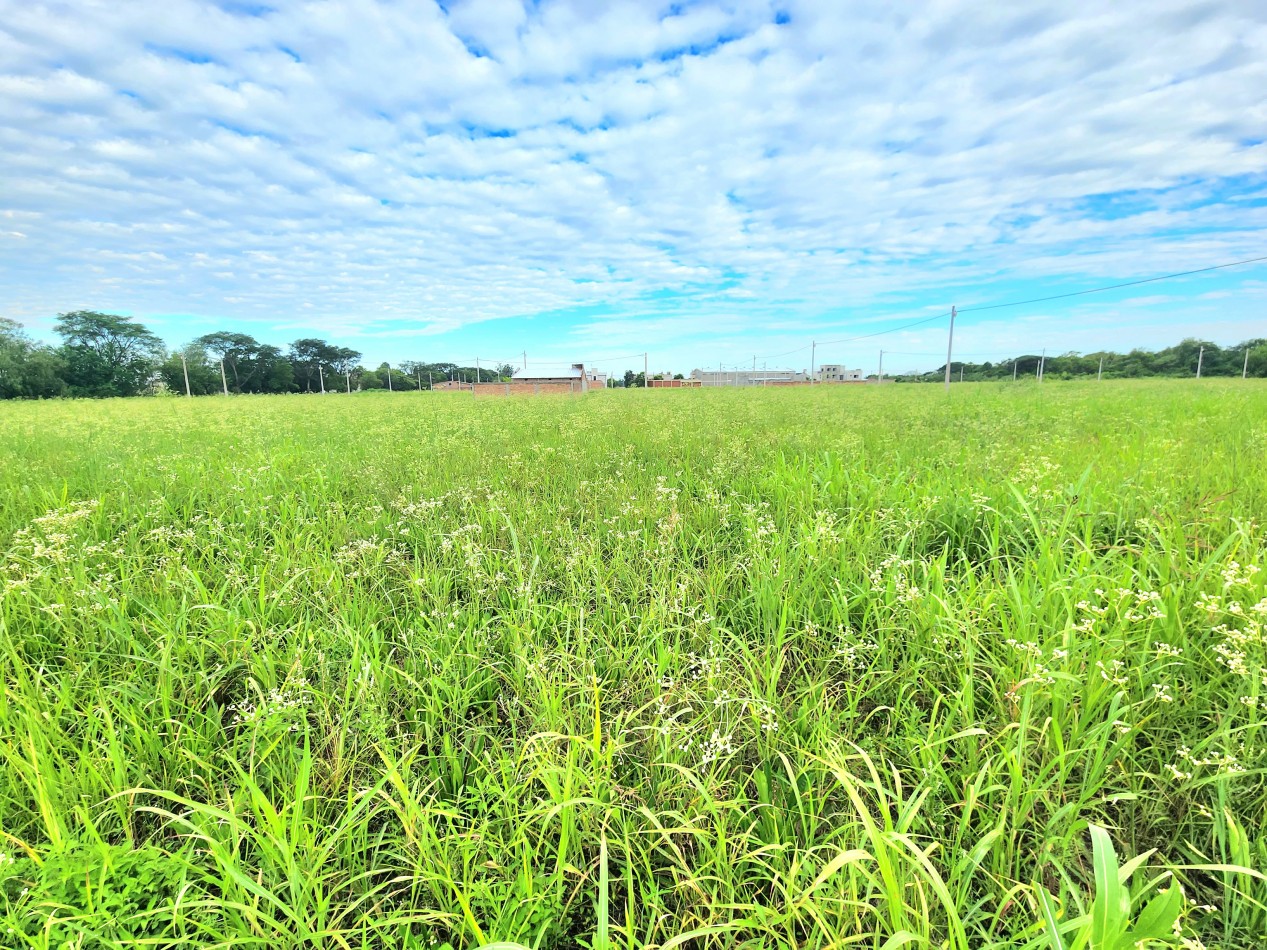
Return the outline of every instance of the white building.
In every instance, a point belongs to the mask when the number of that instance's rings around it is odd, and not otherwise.
[[[804,371],[786,370],[709,370],[693,369],[690,375],[691,379],[700,381],[703,387],[720,386],[755,386],[784,385],[805,383],[809,381],[809,377]]]
[[[849,369],[841,364],[823,364],[816,372],[815,377],[818,382],[845,382],[866,381],[862,369]]]

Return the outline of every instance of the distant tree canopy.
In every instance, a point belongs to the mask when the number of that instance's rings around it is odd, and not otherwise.
[[[81,396],[132,396],[145,391],[150,385],[164,350],[162,341],[147,328],[127,317],[91,311],[76,311],[59,315],[54,327],[64,341],[60,354],[66,365],[65,375],[69,393]]]
[[[403,361],[394,368],[385,363],[373,371],[360,366],[361,352],[317,338],[303,338],[290,344],[288,352],[241,332],[221,331],[205,334],[179,348],[167,350],[157,335],[131,317],[92,311],[76,311],[59,315],[54,325],[63,342],[56,347],[36,342],[13,320],[0,317],[0,398],[46,398],[67,395],[93,397],[134,395],[166,391],[182,395],[208,395],[222,393],[284,393],[370,389],[417,390],[446,380],[475,381],[478,372],[484,381],[514,370],[509,364],[490,370],[444,362]]]
[[[52,348],[32,341],[15,321],[0,317],[0,398],[38,398],[65,395],[67,388],[64,377],[65,365],[60,355]]]
[[[1155,351],[1136,349],[1124,354],[1107,351],[1082,354],[1070,351],[1059,355],[1026,354],[992,363],[952,362],[950,366],[952,379],[959,380],[961,369],[964,381],[979,381],[995,379],[1030,378],[1035,376],[1042,362],[1044,379],[1067,379],[1096,376],[1103,369],[1103,378],[1129,378],[1162,376],[1195,377],[1199,362],[1202,377],[1239,377],[1243,371],[1250,377],[1267,377],[1267,338],[1252,339],[1232,347],[1220,347],[1212,342],[1189,338],[1173,346]],[[935,381],[944,379],[944,365],[929,373],[895,377],[902,381]]]

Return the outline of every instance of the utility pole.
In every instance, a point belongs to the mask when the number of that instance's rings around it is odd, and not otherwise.
[[[220,361],[220,368],[222,379],[222,386],[224,395],[227,397],[228,393],[227,386],[227,382],[224,369],[223,358]]]
[[[1036,376],[1037,382],[1042,383],[1043,375],[1045,364],[1045,349],[1044,347],[1036,372]]]
[[[429,370],[428,377],[428,389],[430,392],[433,388],[432,376],[432,372]]]
[[[1097,382],[1100,382],[1102,379],[1102,372],[1104,359],[1101,355],[1099,362],[1099,367],[1097,373]]]
[[[945,368],[945,389],[949,393],[951,378],[950,380],[952,355],[953,349],[953,339],[954,325],[957,311],[955,306],[952,306],[948,340],[947,358]]]
[[[420,366],[416,366],[416,370],[417,386],[419,391],[421,392],[421,371]]]
[[[1200,380],[1201,375],[1203,360],[1204,346],[1201,346],[1199,350],[1199,356],[1196,374],[1196,378]]]
[[[648,353],[644,351],[644,388],[649,388],[649,360]]]
[[[477,383],[482,382],[480,374],[480,358],[476,357],[477,371]]]
[[[1247,378],[1247,372],[1249,351],[1248,346],[1245,351],[1245,355],[1244,359],[1242,377],[1243,380]]]
[[[191,393],[186,359],[182,352],[181,356],[185,387],[187,397],[191,397]]]
[[[350,371],[345,371],[347,394],[351,394],[350,381]]]
[[[962,362],[961,364],[959,378],[959,380],[962,384],[964,375],[964,368]]]
[[[811,387],[814,383],[815,373],[816,341],[812,341],[811,348],[811,357],[810,378],[809,380]]]
[[[880,349],[879,354],[878,381],[879,385],[883,383],[883,357],[884,353],[883,349]]]
[[[1013,381],[1015,382],[1017,379],[1017,361],[1015,358],[1013,361]]]
[[[386,364],[386,371],[387,381],[389,392],[393,391],[392,383],[391,370],[390,363]]]
[[[317,366],[319,378],[320,391],[323,395],[325,393],[324,386],[324,373],[319,362],[318,361]],[[223,362],[221,361],[222,377],[223,375]]]

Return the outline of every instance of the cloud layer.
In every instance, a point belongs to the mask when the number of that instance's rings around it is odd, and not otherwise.
[[[686,359],[741,348],[865,330],[864,313],[933,313],[954,301],[1002,299],[1014,291],[1185,269],[1260,254],[1267,217],[1267,6],[1255,2],[1125,1],[1091,13],[1060,3],[989,5],[943,0],[908,9],[888,3],[596,3],[580,0],[233,2],[0,2],[0,281],[9,315],[39,324],[59,310],[90,306],[154,317],[175,340],[214,322],[285,339],[292,328],[322,330],[370,351],[434,351],[436,335],[493,350],[529,344],[563,353],[581,348],[657,345]],[[1236,320],[1238,303],[1216,308]]]

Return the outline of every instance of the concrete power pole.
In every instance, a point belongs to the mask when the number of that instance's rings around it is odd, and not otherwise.
[[[1101,355],[1099,362],[1099,367],[1097,373],[1097,382],[1102,381],[1102,374],[1104,358]]]
[[[392,382],[391,372],[391,368],[389,363],[386,364],[387,387],[389,390],[389,392],[393,391]]]
[[[185,387],[187,397],[191,397],[191,393],[186,359],[183,353],[181,356]]]
[[[883,349],[880,349],[879,354],[878,379],[879,384],[883,384],[883,357],[884,353]]]
[[[1013,381],[1015,382],[1017,379],[1017,361],[1015,358],[1013,361]]]
[[[1036,372],[1036,380],[1040,383],[1042,382],[1045,363],[1045,349],[1044,347]]]
[[[1243,380],[1247,378],[1247,372],[1249,351],[1248,346],[1245,351],[1245,355],[1244,359],[1242,377]]]
[[[223,359],[220,359],[220,370],[222,378],[222,382],[223,394],[227,397],[228,393],[227,386],[227,381],[224,368]]]
[[[952,306],[948,340],[948,345],[945,369],[945,390],[949,392],[951,380],[951,365],[953,349],[953,339],[954,325],[957,311],[955,306]]]
[[[350,381],[350,371],[345,371],[347,394],[351,394]]]
[[[647,352],[644,352],[644,388],[650,388],[649,383],[649,357]]]
[[[816,341],[812,341],[811,348],[811,356],[810,379],[809,381],[811,386],[814,384],[815,374],[816,348]]]
[[[1199,356],[1196,374],[1197,379],[1201,378],[1203,360],[1204,346],[1201,346],[1199,350]]]

